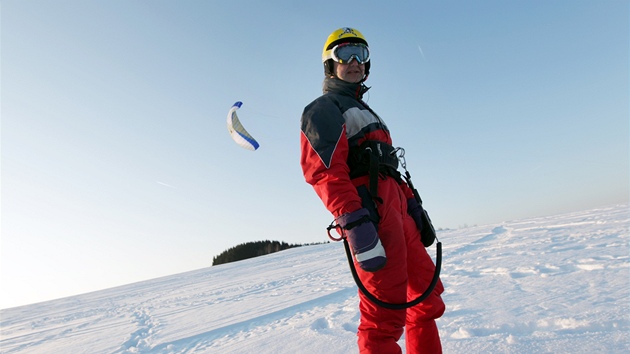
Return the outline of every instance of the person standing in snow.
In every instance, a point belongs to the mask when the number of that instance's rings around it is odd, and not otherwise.
[[[323,94],[305,107],[301,120],[301,165],[306,182],[312,185],[328,210],[333,214],[338,230],[350,243],[356,268],[360,279],[369,291],[383,301],[391,303],[404,303],[419,296],[427,289],[434,273],[435,265],[425,249],[433,240],[422,239],[421,208],[414,197],[413,191],[402,179],[397,171],[398,161],[389,131],[383,120],[361,99],[368,89],[364,84],[369,74],[370,64],[368,42],[358,30],[351,28],[341,28],[331,33],[325,43],[322,57],[325,73]],[[444,288],[439,281],[430,296],[419,304],[406,310],[391,310],[372,303],[363,293],[359,292],[361,317],[358,329],[358,344],[360,353],[402,353],[397,343],[405,329],[406,353],[442,353],[441,343],[435,320],[445,312],[445,305],[440,296]]]

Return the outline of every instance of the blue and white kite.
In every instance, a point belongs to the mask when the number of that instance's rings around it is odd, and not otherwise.
[[[258,149],[259,145],[257,141],[248,133],[242,125],[237,116],[236,111],[238,109],[242,106],[242,102],[238,101],[231,107],[228,113],[227,120],[227,127],[230,134],[234,141],[242,147],[252,151]]]

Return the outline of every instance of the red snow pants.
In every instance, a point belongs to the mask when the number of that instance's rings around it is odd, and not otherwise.
[[[387,263],[383,269],[372,273],[364,271],[355,263],[358,274],[365,287],[380,300],[392,303],[402,303],[415,299],[427,289],[434,274],[435,265],[421,242],[420,233],[414,221],[407,213],[407,200],[397,182],[392,177],[378,180],[378,196],[383,199],[383,204],[379,203],[377,208],[380,219],[378,226],[378,233],[386,253]],[[405,328],[406,354],[416,354],[423,353],[438,354],[443,352],[435,320],[445,312],[445,305],[440,296],[444,289],[440,280],[428,298],[421,303],[406,310],[390,310],[374,304],[359,291],[361,320],[358,329],[358,344],[361,354],[395,354],[403,352],[397,342],[401,337]]]

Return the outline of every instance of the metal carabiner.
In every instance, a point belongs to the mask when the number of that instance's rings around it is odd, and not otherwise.
[[[407,171],[406,167],[405,152],[404,148],[400,147],[396,147],[391,153],[393,155],[397,156],[402,168],[406,171]],[[400,153],[398,156],[398,152],[400,152]]]

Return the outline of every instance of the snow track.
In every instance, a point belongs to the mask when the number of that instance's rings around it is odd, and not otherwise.
[[[347,266],[342,244],[335,243],[291,249],[265,256],[62,299],[0,311],[0,353],[318,353],[356,353],[356,332],[359,320],[357,291]],[[444,246],[443,281],[446,287],[444,295],[448,310],[438,322],[446,353],[591,353],[595,352],[622,353],[630,351],[630,291],[629,214],[628,204],[575,213],[438,232]]]

